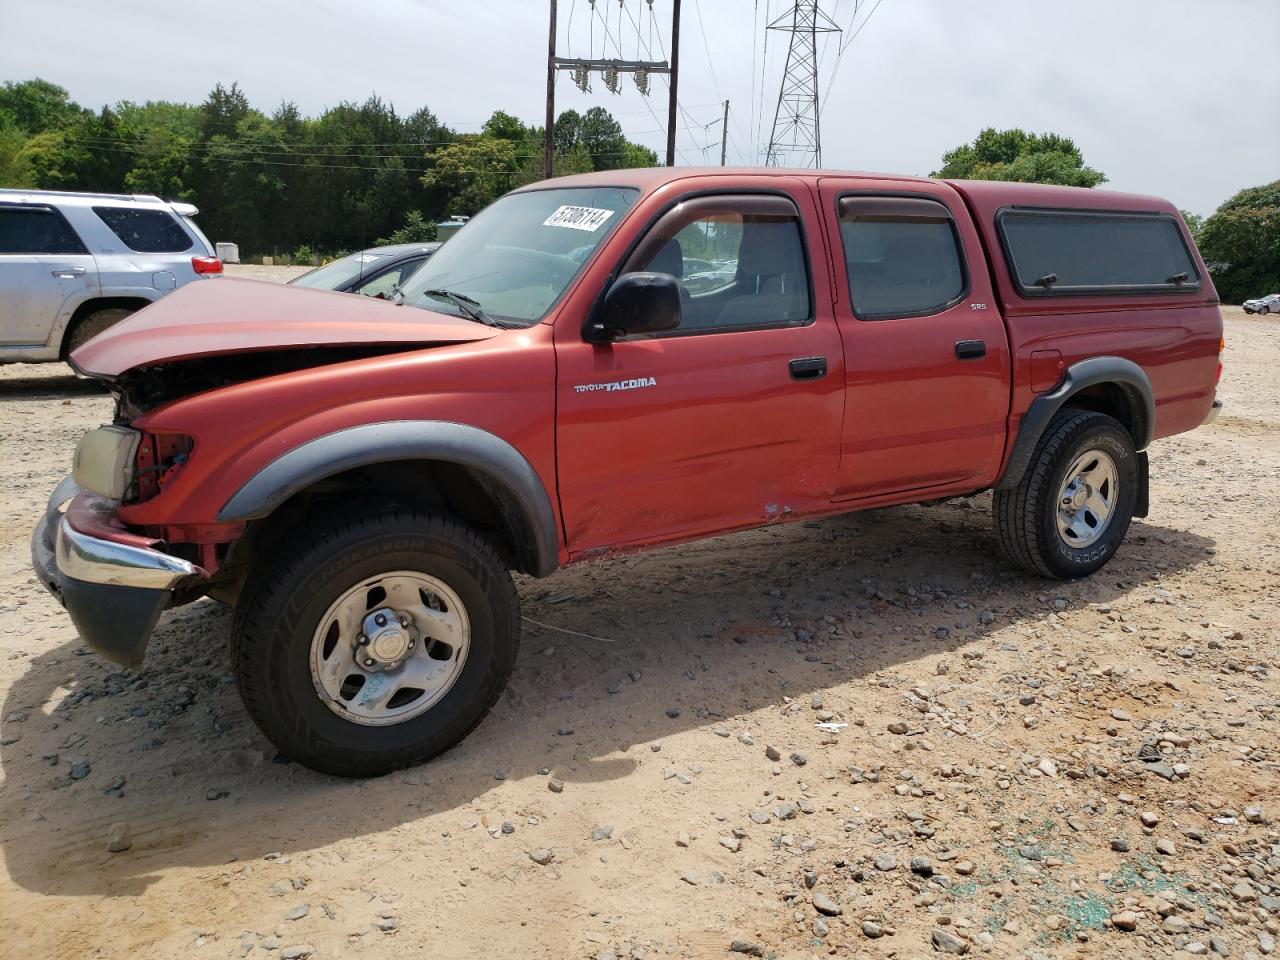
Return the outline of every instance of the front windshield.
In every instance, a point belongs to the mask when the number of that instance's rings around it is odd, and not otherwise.
[[[385,255],[366,250],[340,258],[296,278],[290,282],[294,285],[311,288],[333,290],[343,286],[363,274],[370,273],[386,259]]]
[[[466,314],[458,305],[436,291],[446,291],[474,302],[489,316],[508,323],[530,325],[542,319],[603,240],[613,231],[640,193],[634,188],[601,187],[548,189],[505,195],[473,218],[403,285],[403,304]]]

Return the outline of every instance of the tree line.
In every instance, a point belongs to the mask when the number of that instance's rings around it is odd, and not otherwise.
[[[245,255],[352,250],[384,240],[419,241],[434,238],[434,222],[450,215],[473,215],[506,190],[543,178],[543,129],[496,110],[477,135],[461,133],[444,124],[425,106],[404,117],[376,95],[359,104],[348,101],[306,118],[293,103],[284,102],[269,115],[253,107],[237,84],[219,85],[198,105],[161,101],[119,102],[96,113],[75,103],[61,86],[37,78],[0,86],[0,186],[154,194],[199,205],[201,226],[212,239],[236,241]],[[1279,181],[1241,191],[1205,219],[1183,212],[1225,303],[1280,290],[1280,185]],[[1025,181],[1092,187],[1107,182],[1104,172],[1086,165],[1080,149],[1065,135],[987,128],[972,141],[947,152],[935,177]],[[627,140],[618,122],[603,108],[560,113],[553,130],[555,175],[656,165],[655,152]]]
[[[237,84],[219,85],[198,105],[164,101],[120,102],[96,112],[74,102],[63,87],[38,78],[0,86],[0,186],[153,194],[198,205],[202,229],[214,240],[238,242],[243,254],[294,253],[299,247],[330,252],[355,249],[386,239],[429,240],[436,220],[453,215],[472,215],[508,189],[543,178],[543,127],[527,126],[507,112],[495,111],[478,134],[459,133],[424,106],[405,117],[376,95],[360,103],[345,102],[308,118],[286,101],[269,115],[253,107]],[[609,111],[597,106],[581,114],[571,110],[560,114],[553,129],[556,174],[656,165],[655,152],[628,140]]]

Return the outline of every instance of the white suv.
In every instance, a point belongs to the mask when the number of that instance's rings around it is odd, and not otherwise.
[[[222,267],[210,244],[191,218],[199,211],[190,204],[167,202],[154,196],[77,193],[0,189],[0,362],[35,362],[63,360],[71,351],[126,316],[192,280],[222,275]]]

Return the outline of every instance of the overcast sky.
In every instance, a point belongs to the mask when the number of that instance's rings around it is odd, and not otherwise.
[[[1113,189],[1159,194],[1196,213],[1207,214],[1237,190],[1280,178],[1280,0],[878,0],[863,0],[852,29],[861,31],[837,64],[832,42],[822,61],[824,167],[926,174],[940,165],[941,154],[988,126],[1050,130],[1073,137],[1089,164],[1106,172]],[[239,82],[255,106],[270,112],[281,100],[293,100],[306,114],[376,92],[406,115],[424,104],[460,131],[474,131],[495,108],[540,124],[544,112],[547,0],[460,3],[455,0],[263,0],[179,5],[169,0],[60,0],[55,9],[31,0],[0,0],[0,79],[41,77],[66,86],[75,100],[94,109],[121,99],[201,101],[216,81]],[[731,99],[729,161],[755,163],[768,139],[787,36],[771,33],[767,62],[758,25],[787,6],[785,0],[683,0],[680,100],[688,115],[679,134],[680,163],[718,162],[720,99]],[[631,137],[663,152],[667,89],[657,77],[647,102],[627,83],[616,97],[598,80],[586,96],[563,75],[557,86],[557,109],[607,106]],[[618,0],[598,0],[593,20],[587,0],[560,0],[560,55],[586,56],[594,33],[594,55],[602,56],[606,10],[610,37],[617,35]],[[644,45],[651,42],[646,0],[624,0],[622,46],[625,57],[646,56],[626,11],[639,20]],[[668,53],[671,0],[653,0],[656,24]],[[855,0],[826,0],[823,8],[848,27]]]

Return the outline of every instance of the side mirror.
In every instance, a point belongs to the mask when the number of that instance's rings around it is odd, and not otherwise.
[[[589,342],[608,342],[624,336],[672,330],[680,325],[682,308],[679,284],[673,276],[663,273],[636,272],[623,275],[615,281],[593,313],[583,334]]]

